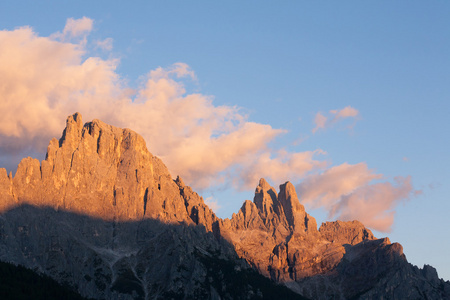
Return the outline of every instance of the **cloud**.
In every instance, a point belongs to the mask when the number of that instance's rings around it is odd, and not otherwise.
[[[414,191],[412,186],[410,177],[398,177],[394,178],[395,185],[389,182],[374,183],[374,181],[384,178],[381,174],[375,174],[373,170],[368,169],[367,165],[363,163],[352,165],[345,163],[331,168],[320,174],[315,174],[302,181],[297,187],[300,197],[302,203],[312,208],[317,208],[322,207],[328,211],[329,218],[334,218],[342,220],[358,220],[362,222],[367,226],[380,231],[386,232],[390,231],[394,218],[395,208],[398,203],[412,196],[420,195],[420,191]]]
[[[407,199],[411,196],[417,194],[418,191],[414,191],[411,182],[411,178],[409,177],[395,177],[395,184],[388,182],[378,183],[364,186],[347,195],[342,196],[341,200],[337,204],[330,212],[330,217],[338,217],[343,220],[352,220],[357,219],[361,221],[368,227],[384,232],[390,232],[394,219],[396,205],[403,200]]]
[[[60,136],[67,116],[79,111],[86,122],[96,118],[116,126],[131,128],[144,137],[151,152],[162,158],[174,176],[181,175],[186,183],[198,189],[226,184],[241,189],[253,189],[261,176],[275,183],[304,180],[297,187],[304,203],[313,207],[327,207],[330,216],[346,219],[359,219],[372,228],[385,231],[392,225],[395,205],[410,196],[412,189],[409,177],[398,177],[396,183],[373,183],[383,178],[362,163],[354,165],[344,164],[327,169],[331,162],[319,158],[327,153],[321,149],[299,152],[291,152],[270,146],[277,137],[284,134],[287,130],[273,128],[267,124],[251,122],[241,108],[234,106],[215,106],[212,96],[186,92],[186,83],[196,82],[197,78],[194,72],[187,64],[179,62],[165,68],[159,67],[142,77],[140,86],[133,91],[116,72],[119,60],[90,56],[87,50],[88,36],[94,21],[85,17],[77,20],[69,19],[62,33],[57,33],[47,37],[40,37],[29,27],[0,31],[0,110],[3,114],[0,120],[0,163],[17,164],[21,153],[43,155],[50,138]],[[332,110],[327,114],[317,113],[316,118],[316,130],[325,129],[346,118],[356,118],[359,114],[357,110],[349,106],[340,110]],[[105,40],[104,46],[109,49],[113,45]]]
[[[323,207],[330,207],[335,205],[339,201],[341,196],[348,194],[354,191],[359,187],[367,184],[373,180],[382,178],[382,175],[373,173],[373,170],[369,170],[365,163],[360,163],[353,165],[346,163],[332,167],[320,174],[315,174],[310,176],[301,182],[296,188],[301,196],[302,202],[314,208]]]
[[[39,37],[29,26],[10,31],[0,31],[0,91],[0,109],[4,114],[0,121],[0,150],[3,155],[29,151],[45,152],[47,142],[54,136],[59,137],[67,116],[77,111],[81,113],[85,122],[97,118],[117,126],[132,128],[146,138],[148,150],[162,158],[174,175],[181,175],[187,183],[196,188],[204,188],[228,182],[238,187],[256,186],[258,177],[252,183],[246,178],[254,178],[259,170],[275,179],[282,178],[281,174],[304,174],[324,165],[312,157],[315,152],[289,153],[269,148],[268,144],[285,131],[263,124],[248,121],[248,117],[239,107],[213,105],[213,97],[197,93],[186,93],[185,82],[198,80],[193,70],[186,63],[176,63],[166,68],[161,67],[151,71],[142,78],[142,85],[134,91],[127,87],[115,70],[120,61],[113,59],[105,60],[98,57],[90,57],[86,49],[86,37],[92,29],[92,20],[84,18],[76,20],[69,19],[63,32],[47,37]],[[65,41],[69,38],[78,37],[77,43]]]
[[[314,120],[316,127],[312,130],[314,134],[318,129],[323,129],[325,128],[327,124],[328,118],[323,115],[319,111],[316,115]]]
[[[96,48],[99,48],[105,51],[111,51],[113,48],[113,39],[111,38],[105,38],[107,39],[97,41],[96,44]]]
[[[339,110],[330,110],[330,114],[334,114],[334,120],[338,121],[337,120],[345,118],[354,117],[358,116],[359,112],[355,109],[350,106],[348,106],[343,109]]]
[[[294,182],[306,177],[309,174],[325,168],[329,164],[325,161],[321,161],[314,159],[318,155],[322,155],[327,154],[322,150],[319,149],[314,151],[308,151],[297,153],[292,153],[284,151],[279,151],[275,157],[270,156],[274,153],[267,152],[261,153],[256,159],[242,165],[241,174],[236,180],[241,180],[241,186],[248,189],[254,186],[255,181],[256,182],[262,177],[273,182],[278,183],[289,181],[293,181]]]
[[[211,196],[212,197],[207,197],[204,201],[207,206],[216,213],[221,207],[218,203],[218,201]]]
[[[81,38],[83,46],[86,42],[86,38],[93,28],[93,20],[87,17],[83,17],[79,19],[68,18],[65,26],[62,33],[58,32],[51,35],[50,38],[54,39],[58,39],[62,41],[69,41],[75,38]]]
[[[351,118],[356,119],[359,115],[359,111],[351,106],[348,106],[340,110],[330,110],[326,116],[320,112],[317,113],[314,120],[315,128],[311,131],[314,133],[320,129],[327,129],[331,127],[337,123],[345,119]],[[354,126],[354,125],[349,126],[350,128]]]
[[[114,72],[116,65],[115,61],[91,57],[82,62],[81,56],[85,53],[75,44],[57,42],[47,38],[38,37],[29,27],[24,27],[11,31],[0,31],[0,42],[2,46],[0,53],[0,88],[1,94],[0,109],[3,113],[0,119],[0,134],[3,138],[9,138],[11,147],[18,147],[39,136],[47,138],[55,133],[57,128],[63,126],[64,121],[61,117],[82,107],[90,106],[90,103],[98,103],[101,97],[110,97],[121,90],[117,88],[118,82],[118,77]]]

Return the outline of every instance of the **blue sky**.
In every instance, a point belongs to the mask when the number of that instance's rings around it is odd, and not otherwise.
[[[86,121],[98,117],[117,126],[130,127],[145,136],[150,152],[160,156],[215,206],[218,216],[231,217],[245,199],[251,199],[259,173],[275,187],[289,179],[297,186],[301,201],[319,222],[340,217],[358,218],[375,229],[376,237],[389,236],[392,242],[400,242],[409,261],[421,267],[425,263],[433,265],[441,277],[450,280],[449,185],[450,81],[450,4],[443,1],[428,3],[416,1],[339,2],[317,3],[287,1],[276,5],[268,1],[228,2],[195,1],[135,2],[131,5],[123,2],[79,1],[75,3],[16,1],[0,4],[0,29],[11,34],[4,37],[0,52],[6,48],[19,27],[30,26],[33,36],[57,41],[56,47],[28,44],[43,50],[32,53],[16,51],[21,72],[26,72],[28,64],[44,75],[21,82],[29,96],[19,101],[13,98],[14,93],[0,95],[0,103],[6,122],[19,124],[0,131],[0,164],[13,172],[20,156],[29,155],[42,159],[50,136],[59,136],[67,114],[79,109]],[[158,123],[141,123],[147,114],[155,119],[168,113],[160,108],[160,114],[140,110],[137,116],[134,103],[150,101],[146,109],[152,108],[150,94],[153,89],[177,94],[166,108],[172,110],[185,102],[209,116],[203,120],[188,109]],[[33,131],[35,114],[26,110],[20,117],[15,102],[35,111],[49,104],[41,113],[48,129],[45,134]],[[34,61],[70,44],[75,45],[83,54],[71,49],[46,71],[49,62]],[[77,68],[76,83],[52,82],[51,71],[66,77],[69,59]],[[189,141],[197,142],[206,160],[211,159],[210,168],[196,169],[195,148]],[[78,99],[75,92],[89,86],[89,81],[105,88],[90,92],[88,102]],[[100,70],[94,80],[83,61],[96,56],[92,68]],[[336,194],[314,196],[313,192],[330,185]],[[72,101],[66,102],[53,95],[67,95],[59,87],[65,83]],[[376,216],[396,211],[393,221],[378,221]],[[29,86],[38,84],[43,77],[51,88],[44,91]],[[369,191],[382,191],[379,196],[357,202]],[[154,128],[167,128],[168,139],[154,133]],[[68,18],[73,18],[76,26],[64,33]],[[120,115],[102,108],[108,106],[124,109]],[[9,68],[2,67],[0,75],[12,78]],[[318,115],[327,119],[318,127]],[[202,124],[214,129],[202,133]],[[25,31],[21,38],[33,40]],[[180,135],[180,128],[191,128]],[[357,210],[358,204],[369,209]],[[341,211],[330,215],[333,208]],[[178,139],[189,146],[179,145]],[[242,172],[243,167],[253,172]],[[106,96],[114,98],[109,103]],[[10,44],[15,47],[25,44]]]

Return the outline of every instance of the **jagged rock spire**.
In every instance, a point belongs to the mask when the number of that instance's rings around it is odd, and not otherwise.
[[[77,112],[67,118],[66,122],[66,126],[59,141],[59,145],[61,146],[64,144],[69,147],[73,148],[77,146],[79,141],[80,141],[83,125],[82,121],[82,117],[80,113]]]
[[[274,218],[274,215],[278,215],[280,212],[280,207],[277,198],[277,194],[274,188],[270,186],[264,178],[261,178],[257,187],[255,191],[254,202],[264,223],[266,223],[270,220]]]

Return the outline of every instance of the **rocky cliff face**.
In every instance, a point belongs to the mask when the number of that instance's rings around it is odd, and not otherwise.
[[[50,141],[45,161],[28,158],[22,160],[14,177],[0,168],[0,259],[21,264],[47,274],[59,281],[74,287],[84,296],[99,298],[131,298],[154,299],[172,297],[223,299],[238,298],[270,298],[271,293],[289,293],[277,286],[263,281],[258,273],[288,287],[299,295],[314,299],[401,299],[445,299],[450,298],[450,283],[440,280],[432,267],[427,266],[422,270],[410,265],[403,254],[401,245],[385,239],[377,239],[361,222],[325,222],[318,230],[316,220],[306,213],[298,198],[294,187],[290,182],[280,185],[279,193],[262,178],[258,184],[253,201],[245,201],[238,213],[225,220],[218,218],[205,204],[202,198],[179,178],[174,181],[162,162],[148,151],[143,138],[131,130],[117,128],[96,120],[83,125],[80,113],[68,118],[61,139]]]
[[[173,222],[180,221],[191,222],[185,207],[185,200],[180,194],[178,185],[173,181],[165,165],[148,151],[143,138],[131,130],[117,128],[96,120],[83,125],[80,114],[77,113],[67,119],[67,124],[60,140],[53,139],[48,146],[46,159],[40,163],[37,159],[25,158],[19,165],[14,179],[5,176],[5,170],[0,175],[0,183],[4,199],[1,205],[2,210],[22,204],[43,205],[59,210],[71,211],[106,220],[128,221],[150,218]]]

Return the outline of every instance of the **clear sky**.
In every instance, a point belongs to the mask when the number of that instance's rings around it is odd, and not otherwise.
[[[421,1],[331,1],[318,3],[309,1],[236,1],[135,1],[131,4],[123,1],[3,1],[0,6],[0,166],[14,172],[21,156],[32,156],[43,160],[48,142],[53,137],[60,137],[67,115],[80,111],[85,122],[97,118],[114,125],[133,129],[144,136],[150,151],[164,160],[174,176],[179,174],[202,195],[220,217],[229,217],[238,210],[245,199],[251,199],[259,178],[264,177],[275,187],[288,180],[295,184],[301,201],[318,222],[337,219],[348,220],[357,219],[373,230],[377,237],[389,236],[392,242],[400,242],[409,261],[421,267],[426,263],[436,267],[440,277],[450,281],[450,158],[450,3],[446,1],[425,2]]]

